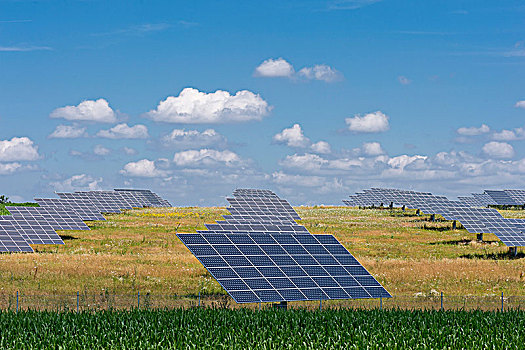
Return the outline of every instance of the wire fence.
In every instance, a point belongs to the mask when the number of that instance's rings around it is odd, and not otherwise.
[[[25,294],[21,291],[14,294],[0,294],[0,310],[20,311],[25,310],[55,311],[59,312],[68,311],[91,311],[114,310],[191,308],[196,307],[223,308],[233,309],[238,308],[260,309],[282,306],[276,303],[248,304],[237,304],[227,295],[192,295],[188,296],[170,295],[156,295],[136,293],[137,294],[81,293],[62,295],[53,295]],[[448,310],[475,310],[498,311],[525,309],[525,296],[507,296],[503,295],[479,296],[450,296],[442,294],[427,296],[411,296],[401,295],[390,298],[371,299],[306,301],[288,302],[286,308],[323,309],[337,308],[356,309],[389,309]]]

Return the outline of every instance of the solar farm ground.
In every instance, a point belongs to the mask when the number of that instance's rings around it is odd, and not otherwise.
[[[107,215],[107,221],[88,223],[92,231],[60,231],[66,245],[59,246],[34,245],[36,254],[0,254],[0,294],[12,295],[18,291],[24,295],[75,295],[77,291],[87,294],[106,293],[117,295],[148,294],[153,295],[197,295],[199,290],[204,294],[224,294],[221,288],[176,236],[175,232],[194,232],[198,229],[205,229],[204,223],[211,223],[228,213],[224,208],[154,208],[128,211],[122,214]],[[301,223],[312,233],[332,233],[366,267],[391,294],[399,296],[430,296],[442,291],[446,296],[499,296],[502,292],[508,296],[525,296],[525,256],[520,248],[517,258],[507,255],[508,250],[494,235],[486,234],[484,243],[475,242],[475,236],[463,229],[451,230],[451,223],[443,221],[430,222],[428,216],[417,217],[413,211],[365,210],[343,207],[297,207],[297,211],[303,219]],[[504,217],[525,218],[525,211],[501,211]]]

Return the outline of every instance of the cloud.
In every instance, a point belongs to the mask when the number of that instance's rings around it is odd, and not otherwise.
[[[163,177],[169,174],[167,171],[161,170],[156,166],[155,162],[147,159],[143,159],[136,162],[131,162],[126,164],[120,173],[126,176],[135,177],[144,177],[146,178]]]
[[[315,143],[310,146],[310,149],[316,153],[323,154],[327,154],[331,153],[331,147],[329,143],[324,141],[320,141],[316,143]]]
[[[369,142],[367,143],[363,143],[362,148],[363,153],[368,156],[377,156],[385,153],[380,143],[378,142]]]
[[[418,161],[424,161],[429,157],[425,156],[417,155],[412,156],[406,155],[399,155],[401,156],[394,157],[389,159],[387,163],[389,165],[393,168],[402,169],[411,164]]]
[[[525,100],[521,100],[523,101],[518,101],[515,105],[516,108],[525,108]]]
[[[161,142],[166,146],[173,146],[177,148],[197,148],[208,147],[214,145],[224,146],[227,142],[226,138],[213,129],[207,129],[202,132],[195,130],[174,129],[171,133],[161,138]]]
[[[12,163],[0,163],[0,175],[8,175],[13,173],[22,168],[22,165],[19,163],[16,162]]]
[[[80,174],[78,175],[74,175],[62,181],[51,182],[50,185],[52,187],[58,192],[72,191],[93,190],[99,189],[99,185],[104,180],[100,177],[96,178],[86,174]]]
[[[271,59],[271,58],[264,61],[255,69],[254,76],[259,77],[291,77],[296,73],[292,65],[282,58],[275,59]]]
[[[40,157],[38,153],[38,147],[34,145],[33,141],[26,137],[14,137],[10,140],[0,140],[0,161],[33,161],[39,159]]]
[[[482,151],[488,156],[494,158],[512,158],[514,155],[514,151],[513,147],[509,144],[504,142],[499,142],[494,141],[487,143],[483,146]]]
[[[54,131],[47,137],[52,138],[76,138],[85,137],[87,136],[86,129],[85,127],[74,126],[68,125],[58,125]]]
[[[221,151],[210,149],[201,149],[199,150],[189,150],[176,153],[173,158],[173,162],[178,166],[184,167],[189,166],[211,165],[218,164],[222,164],[228,166],[233,166],[241,164],[241,158],[234,152],[227,150]]]
[[[345,121],[350,131],[361,133],[370,133],[383,132],[389,130],[389,117],[383,113],[379,111],[373,113],[369,113],[364,116],[356,115],[351,118],[346,118]]]
[[[41,51],[49,51],[54,50],[50,47],[46,46],[0,46],[0,52],[20,52]]]
[[[160,102],[156,109],[147,113],[146,116],[157,122],[184,123],[196,124],[207,123],[215,123],[244,122],[254,120],[259,120],[268,115],[271,109],[267,102],[258,95],[246,90],[238,91],[234,96],[226,91],[218,90],[212,93],[205,93],[193,88],[184,88],[177,97],[171,96]]]
[[[82,102],[77,106],[67,106],[55,109],[50,115],[51,118],[62,118],[67,120],[99,122],[106,123],[113,123],[117,121],[116,114],[111,108],[106,100],[101,98],[97,100],[86,100]]]
[[[298,73],[298,75],[307,79],[312,80],[318,80],[326,82],[334,82],[339,81],[343,79],[343,77],[341,73],[335,69],[327,65],[322,64],[320,65],[315,65],[312,67],[305,67],[301,69]]]
[[[354,10],[374,4],[379,2],[383,0],[333,0],[328,3],[328,10]]]
[[[129,147],[123,147],[122,150],[125,154],[130,155],[135,155],[139,152],[137,150]]]
[[[403,85],[409,85],[412,81],[407,78],[408,77],[403,76],[399,76],[398,79],[399,83]]]
[[[293,65],[282,58],[274,59],[271,58],[264,61],[255,69],[254,76],[259,77],[275,78],[276,77],[284,77],[292,79],[297,78],[302,78],[308,80],[320,80],[328,83],[342,80],[343,76],[339,71],[325,64],[320,64],[309,67],[305,67],[301,69],[296,73]]]
[[[274,141],[285,144],[290,147],[306,147],[310,144],[310,140],[304,136],[301,126],[299,124],[295,124],[290,128],[286,128],[284,129],[273,137]]]
[[[93,34],[93,36],[105,36],[120,35],[139,36],[143,36],[150,33],[159,32],[164,31],[172,27],[172,25],[168,23],[146,23],[144,24],[134,25],[129,27],[108,32],[100,33]]]
[[[133,126],[129,126],[125,123],[121,123],[113,127],[108,130],[100,130],[97,134],[97,136],[105,138],[116,139],[144,139],[149,137],[148,130],[145,125],[139,124]]]
[[[322,166],[330,163],[325,159],[315,154],[307,153],[303,155],[297,155],[297,154],[286,156],[287,157],[278,164],[288,168],[296,168],[306,170],[312,170],[321,169]]]
[[[525,139],[525,129],[523,128],[516,128],[513,130],[503,130],[499,132],[495,132],[491,137],[495,140],[502,141],[506,141],[521,140]]]
[[[479,128],[477,127],[462,127],[456,130],[459,135],[470,136],[476,136],[484,134],[490,132],[490,128],[486,124],[482,124]]]
[[[111,150],[101,145],[96,145],[93,150],[94,155],[103,156],[107,155],[111,153]]]

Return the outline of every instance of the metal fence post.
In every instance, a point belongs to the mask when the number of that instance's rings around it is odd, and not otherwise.
[[[383,308],[382,303],[382,296],[380,296],[380,310],[384,309]]]
[[[443,311],[443,292],[441,292],[441,305],[440,310]]]
[[[199,291],[198,298],[198,307],[202,306],[201,305],[201,291]]]
[[[77,290],[77,301],[76,299],[77,303],[77,314],[79,311],[79,293]]]
[[[259,302],[259,312],[261,309],[261,302]]]
[[[140,291],[138,291],[137,298],[137,306],[139,310],[140,308]]]
[[[501,312],[505,311],[504,310],[504,294],[502,291],[501,296]]]
[[[17,290],[16,295],[16,311],[18,314],[19,306],[19,293]]]
[[[322,310],[322,299],[320,299],[319,311],[320,310]]]

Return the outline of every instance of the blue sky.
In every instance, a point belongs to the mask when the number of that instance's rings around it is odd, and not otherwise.
[[[177,205],[225,205],[224,197],[237,187],[271,188],[295,204],[338,204],[346,196],[369,186],[384,186],[428,191],[453,196],[490,188],[525,188],[525,21],[525,5],[519,1],[408,1],[382,0],[268,2],[157,1],[0,1],[0,179],[4,193],[16,200],[30,200],[35,196],[53,196],[53,192],[120,187],[151,188]]]

